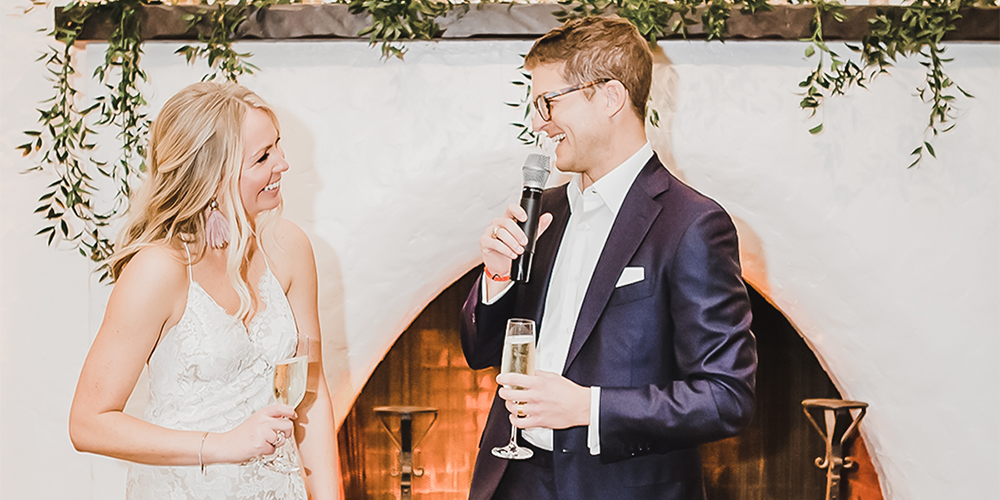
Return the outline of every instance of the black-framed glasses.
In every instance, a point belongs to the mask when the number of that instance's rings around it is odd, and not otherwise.
[[[536,110],[540,118],[544,121],[549,121],[551,118],[551,101],[557,97],[561,96],[596,85],[608,82],[612,80],[611,78],[602,78],[585,83],[545,93],[540,95],[535,99],[534,104]]]

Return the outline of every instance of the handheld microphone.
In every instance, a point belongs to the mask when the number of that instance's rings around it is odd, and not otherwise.
[[[528,215],[525,222],[519,222],[518,226],[522,229],[527,238],[527,243],[524,248],[524,252],[513,262],[511,272],[512,279],[516,282],[527,283],[529,279],[532,260],[535,249],[535,242],[540,216],[540,202],[543,189],[550,172],[550,157],[540,154],[529,154],[526,159],[522,170],[524,185],[520,205]]]

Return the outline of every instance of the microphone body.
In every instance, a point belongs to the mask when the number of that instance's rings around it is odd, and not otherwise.
[[[520,205],[527,215],[526,221],[517,223],[527,237],[527,243],[524,247],[524,252],[512,262],[511,277],[515,282],[526,283],[530,280],[530,273],[541,212],[541,198],[545,183],[550,172],[549,156],[537,154],[529,154],[523,168],[524,186],[521,197]]]
[[[528,241],[524,248],[524,253],[513,262],[511,274],[513,281],[527,283],[530,277],[530,271],[534,252],[540,213],[541,189],[525,187],[522,192],[520,204],[527,214],[527,220],[517,225],[524,231]]]

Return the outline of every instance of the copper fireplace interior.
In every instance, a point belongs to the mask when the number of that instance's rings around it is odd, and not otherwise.
[[[414,499],[455,500],[467,498],[478,442],[495,389],[496,369],[473,371],[464,362],[459,339],[459,318],[461,305],[482,268],[474,269],[454,283],[429,304],[400,337],[375,370],[358,397],[339,434],[342,470],[348,499],[399,499],[398,450],[372,408],[390,405],[435,407],[439,416],[422,441],[415,445],[414,464],[425,472],[412,480],[412,494]],[[825,497],[826,474],[812,462],[824,453],[823,441],[802,412],[802,399],[841,397],[813,353],[783,315],[749,286],[754,318],[752,327],[758,341],[757,408],[750,428],[739,436],[702,446],[704,475],[708,500],[819,500]],[[855,500],[882,500],[877,477],[862,439],[857,436],[846,451],[859,463],[847,474],[841,498]]]

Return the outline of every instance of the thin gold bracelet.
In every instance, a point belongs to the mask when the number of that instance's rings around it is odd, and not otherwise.
[[[202,474],[205,474],[205,465],[203,461],[203,458],[202,454],[205,441],[210,432],[205,432],[202,437],[199,448],[198,457],[200,470]]]

